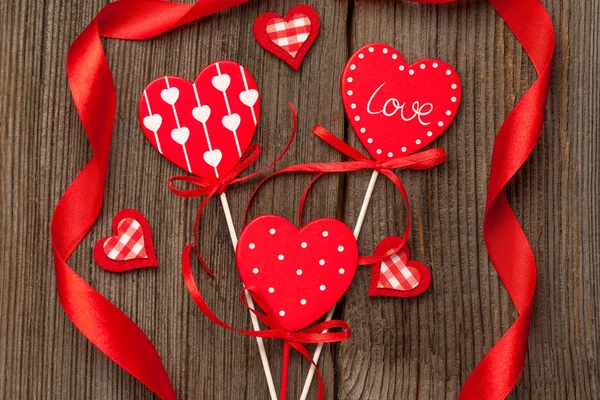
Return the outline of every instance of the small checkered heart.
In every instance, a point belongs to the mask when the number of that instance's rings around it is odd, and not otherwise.
[[[299,67],[306,53],[316,38],[320,28],[320,22],[318,14],[311,6],[301,5],[293,8],[289,11],[285,18],[279,15],[270,12],[263,14],[256,19],[254,26],[254,32],[256,40],[261,46],[281,59],[297,70]]]
[[[391,236],[384,239],[377,247],[375,251],[375,257],[386,257],[382,262],[376,263],[372,266],[372,277],[368,296],[414,297],[426,291],[430,284],[431,276],[429,269],[422,263],[415,261],[410,261],[409,256],[409,250],[406,244],[398,251],[394,251],[402,242],[401,238],[395,236]]]
[[[355,274],[358,257],[358,247],[351,230],[342,222],[332,219],[320,219],[312,221],[300,229],[284,218],[272,215],[263,215],[253,220],[243,231],[240,236],[236,254],[238,270],[243,281],[247,288],[260,295],[255,299],[261,308],[278,320],[282,327],[290,331],[295,331],[306,327],[325,314],[346,292]]]
[[[143,215],[135,210],[122,210],[113,220],[113,230],[115,235],[101,239],[96,245],[94,251],[94,257],[97,263],[103,268],[113,272],[121,272],[133,269],[157,266],[149,225]]]

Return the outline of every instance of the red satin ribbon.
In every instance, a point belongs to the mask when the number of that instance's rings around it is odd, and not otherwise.
[[[503,189],[521,167],[533,150],[539,138],[543,124],[551,72],[551,64],[555,40],[552,23],[543,5],[537,0],[489,0],[523,46],[538,73],[538,79],[522,98],[508,116],[497,134],[493,149],[483,230],[487,251],[497,272],[519,313],[519,317],[504,335],[483,358],[464,384],[460,395],[460,399],[503,399],[508,395],[518,380],[524,365],[526,357],[529,331],[536,285],[536,265],[529,242],[504,193]]]
[[[77,328],[97,347],[111,359],[163,399],[176,399],[175,394],[159,355],[149,339],[136,324],[113,304],[88,284],[67,264],[67,260],[92,227],[101,210],[116,106],[116,94],[113,79],[99,37],[136,40],[149,38],[210,14],[242,3],[247,0],[201,0],[192,5],[150,0],[123,0],[106,5],[90,24],[72,44],[67,55],[67,71],[69,83],[75,105],[94,155],[70,185],[57,204],[51,223],[51,236],[54,258],[57,290],[60,301],[67,315]]]
[[[100,41],[101,37],[132,40],[147,39],[221,10],[243,3],[248,0],[201,0],[192,5],[154,0],[122,0],[106,5],[70,47],[67,58],[67,73],[72,96],[94,155],[67,189],[59,201],[52,218],[51,233],[58,296],[66,314],[80,331],[106,355],[163,399],[174,399],[175,395],[166,372],[152,343],[133,321],[77,275],[66,261],[92,227],[101,210],[116,106],[116,94],[111,73]],[[536,277],[535,262],[527,239],[503,193],[503,189],[530,154],[541,132],[550,76],[554,39],[553,24],[539,0],[489,0],[522,44],[538,72],[539,78],[510,114],[497,135],[493,153],[484,226],[484,237],[490,257],[520,314],[516,322],[483,359],[467,380],[460,395],[464,398],[498,399],[506,396],[517,381],[525,360]],[[426,3],[443,3],[447,0],[415,0]]]
[[[355,161],[299,164],[283,168],[266,177],[257,185],[248,202],[243,217],[243,225],[246,226],[250,204],[261,187],[266,181],[278,175],[295,172],[319,173],[308,185],[301,198],[299,208],[299,225],[302,226],[304,204],[309,191],[312,186],[319,178],[328,173],[344,173],[368,169],[377,171],[389,179],[396,187],[402,196],[407,212],[407,218],[404,233],[399,246],[392,251],[397,252],[403,247],[410,233],[410,208],[406,191],[401,181],[391,169],[403,169],[422,170],[438,166],[446,160],[446,152],[440,148],[432,149],[402,157],[391,159],[381,162],[373,160],[347,144],[320,125],[316,125],[313,129],[314,134],[334,148]],[[383,261],[389,257],[383,256],[378,257],[372,256],[359,256],[358,265],[370,265]]]
[[[346,322],[337,320],[327,321],[314,325],[301,331],[291,332],[281,326],[270,309],[264,309],[265,313],[261,313],[254,309],[249,307],[244,298],[243,294],[244,290],[248,290],[253,298],[260,304],[267,304],[261,297],[259,293],[254,291],[250,288],[245,288],[240,295],[242,303],[263,322],[271,329],[258,331],[248,330],[239,330],[228,325],[215,315],[202,297],[196,283],[191,269],[190,260],[191,252],[194,245],[188,245],[184,250],[182,258],[182,271],[187,289],[199,309],[214,323],[223,328],[248,336],[283,340],[285,345],[284,350],[282,381],[280,399],[285,400],[287,388],[287,369],[289,358],[289,347],[293,348],[313,364],[317,370],[319,383],[318,394],[318,400],[324,400],[324,384],[320,373],[310,354],[302,344],[334,343],[346,340],[350,337],[350,328]],[[332,329],[340,329],[340,331],[329,331]]]

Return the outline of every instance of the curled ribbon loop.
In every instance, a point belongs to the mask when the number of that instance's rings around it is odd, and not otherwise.
[[[300,331],[291,332],[283,328],[276,319],[272,317],[273,313],[267,306],[263,313],[248,306],[244,298],[244,291],[248,291],[258,304],[267,304],[262,298],[260,294],[251,288],[244,288],[240,293],[240,298],[243,305],[271,329],[257,331],[249,330],[239,330],[227,324],[214,314],[201,295],[192,272],[190,261],[193,244],[185,247],[182,257],[182,272],[188,292],[199,309],[214,323],[222,328],[248,336],[283,340],[285,344],[283,366],[283,376],[281,388],[281,400],[285,400],[287,384],[287,369],[289,353],[288,347],[292,347],[307,359],[317,370],[319,384],[318,391],[318,400],[324,400],[324,384],[320,373],[310,354],[303,344],[336,343],[346,340],[351,336],[350,328],[346,322],[338,320],[334,320],[322,322]],[[336,328],[338,331],[329,331]]]
[[[170,178],[168,182],[169,189],[176,195],[184,198],[205,197],[198,209],[194,224],[194,241],[197,257],[202,266],[209,275],[214,278],[215,274],[210,269],[204,260],[199,251],[197,238],[199,229],[200,219],[207,204],[215,194],[224,194],[229,186],[245,181],[249,180],[263,173],[271,168],[279,162],[287,152],[294,140],[297,128],[297,116],[295,108],[292,103],[288,103],[291,112],[293,125],[289,139],[285,147],[275,160],[263,168],[256,172],[240,177],[240,174],[257,160],[260,154],[260,146],[257,144],[250,145],[237,164],[231,171],[221,178],[216,180],[212,180],[195,176],[178,176]],[[194,186],[189,189],[180,189],[173,185],[177,182],[183,182]]]
[[[402,239],[398,247],[392,250],[396,252],[403,247],[410,233],[410,208],[407,193],[400,179],[391,169],[403,169],[422,170],[438,166],[446,160],[446,154],[443,149],[438,148],[380,162],[373,160],[347,144],[318,124],[312,131],[315,135],[337,150],[355,161],[302,164],[295,165],[283,168],[271,174],[265,178],[257,185],[248,202],[243,216],[243,225],[246,226],[250,203],[262,185],[268,180],[278,175],[293,172],[319,173],[308,185],[301,198],[299,206],[299,225],[302,225],[302,219],[304,204],[311,187],[319,178],[328,173],[341,173],[365,170],[376,170],[390,180],[399,191],[403,199],[407,212],[406,223]],[[359,256],[358,265],[371,265],[385,260],[387,256]]]

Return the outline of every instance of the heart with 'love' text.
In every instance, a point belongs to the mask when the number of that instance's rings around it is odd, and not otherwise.
[[[347,116],[360,141],[373,157],[379,161],[405,156],[416,152],[433,141],[446,130],[456,115],[461,97],[461,86],[459,78],[455,70],[445,62],[434,59],[426,59],[407,65],[402,56],[393,48],[383,44],[375,43],[363,47],[352,56],[344,69],[341,85],[343,101]]]
[[[240,236],[236,254],[237,265],[241,277],[246,287],[259,294],[255,299],[262,309],[272,314],[286,330],[295,331],[309,326],[334,306],[347,290],[355,274],[358,258],[358,246],[351,230],[342,222],[332,219],[318,219],[299,229],[282,217],[271,215],[264,215],[255,219],[245,228]]]
[[[260,111],[260,99],[256,83],[248,71],[242,65],[229,61],[223,61],[209,65],[201,72],[193,83],[178,77],[166,76],[155,80],[146,87],[141,97],[139,105],[139,117],[143,131],[150,143],[165,157],[191,174],[209,179],[217,179],[224,176],[237,164],[252,140],[257,127]]]

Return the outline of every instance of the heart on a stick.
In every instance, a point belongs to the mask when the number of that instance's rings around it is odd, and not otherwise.
[[[383,161],[408,155],[415,152],[428,145],[446,130],[456,115],[461,97],[461,86],[459,78],[455,70],[445,62],[434,59],[424,59],[408,65],[398,51],[387,45],[376,43],[361,48],[350,58],[343,72],[341,87],[344,106],[349,120],[361,143],[376,160]]]
[[[150,227],[145,217],[138,211],[131,209],[126,209],[118,213],[112,221],[112,225],[114,236],[106,237],[99,240],[94,247],[94,258],[97,264],[103,268],[112,272],[122,272],[140,268],[153,267],[158,266],[153,244]]]
[[[284,218],[272,215],[264,215],[253,220],[241,233],[236,253],[237,266],[241,277],[246,287],[259,294],[255,300],[263,310],[271,313],[280,323],[282,327],[290,331],[295,331],[309,326],[334,306],[347,290],[355,274],[358,257],[358,247],[351,230],[342,222],[332,219],[319,219],[311,222],[300,229]]]
[[[161,154],[181,168],[194,175],[210,179],[217,179],[227,174],[236,165],[251,142],[256,130],[260,112],[260,99],[257,86],[251,74],[241,65],[231,61],[223,61],[209,65],[201,72],[193,83],[179,77],[167,76],[155,80],[147,86],[141,96],[139,107],[139,117],[144,134],[150,142]]]
[[[306,5],[298,5],[289,10],[285,18],[277,14],[270,12],[264,13],[257,18],[254,24],[254,34],[257,41],[262,47],[284,61],[294,69],[298,70],[305,56],[317,37],[320,29],[320,19],[315,9]]]

